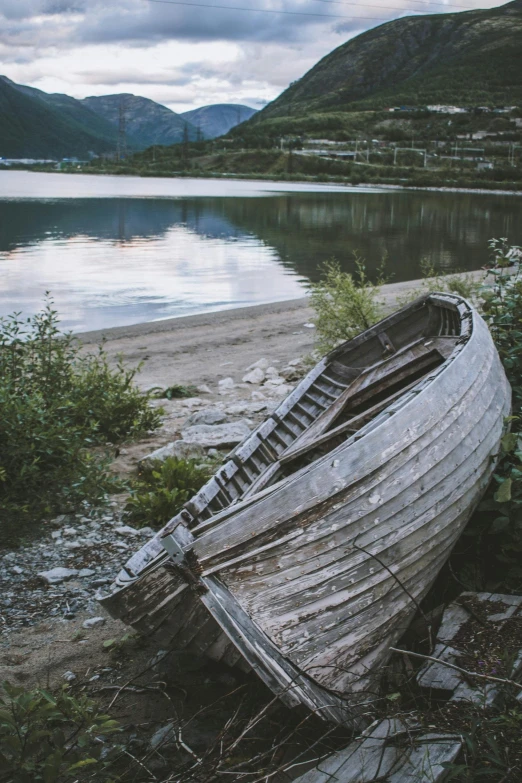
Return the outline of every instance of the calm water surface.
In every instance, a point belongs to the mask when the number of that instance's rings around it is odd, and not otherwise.
[[[0,316],[20,309],[29,316],[40,308],[45,290],[51,291],[65,327],[81,331],[303,296],[308,281],[318,279],[320,264],[335,256],[346,270],[354,270],[353,251],[365,257],[371,275],[387,255],[387,274],[397,281],[419,277],[421,258],[442,269],[477,269],[487,261],[487,240],[493,236],[507,236],[514,244],[522,244],[522,197],[500,195],[389,191],[254,181],[126,178],[0,171]]]

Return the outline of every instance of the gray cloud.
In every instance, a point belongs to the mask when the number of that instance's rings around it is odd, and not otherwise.
[[[53,88],[81,97],[115,91],[142,94],[176,109],[217,102],[240,102],[260,106],[306,72],[324,55],[357,33],[400,15],[400,6],[410,8],[413,0],[393,0],[396,7],[390,10],[367,8],[361,0],[359,7],[308,0],[186,0],[194,3],[230,5],[251,8],[251,12],[151,3],[146,0],[117,0],[117,4],[101,0],[0,0],[0,72],[16,80],[45,89],[50,82]],[[171,46],[177,42],[184,48],[184,57],[177,57],[171,66],[165,56],[154,68],[155,48],[159,44]],[[294,16],[281,13],[255,13],[255,9],[272,9],[278,1],[280,10],[319,14],[324,16]],[[231,56],[214,56],[216,44],[219,52],[228,47]],[[198,43],[193,56],[186,54],[187,44]],[[432,6],[431,11],[445,11],[444,6]],[[210,46],[208,56],[201,44]],[[60,66],[61,59],[68,64],[64,69]],[[93,47],[101,57],[92,56]]]

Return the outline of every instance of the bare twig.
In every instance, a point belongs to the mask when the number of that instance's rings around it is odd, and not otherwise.
[[[482,679],[506,685],[510,685],[522,690],[522,684],[510,679],[496,677],[491,675],[482,674],[470,671],[456,665],[435,657],[396,648],[390,646],[389,650],[393,652],[433,662],[455,670],[469,677]]]

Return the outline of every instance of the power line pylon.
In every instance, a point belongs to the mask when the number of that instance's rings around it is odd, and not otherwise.
[[[127,154],[126,135],[126,126],[125,103],[124,99],[120,98],[119,111],[118,133],[117,152],[117,159],[120,161],[126,158]]]

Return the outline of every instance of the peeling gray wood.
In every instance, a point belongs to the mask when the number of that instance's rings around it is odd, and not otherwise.
[[[385,719],[364,733],[345,748],[318,762],[316,766],[297,779],[294,783],[371,783],[378,780],[384,783],[439,783],[449,774],[442,764],[454,762],[462,746],[461,737],[449,734],[423,733],[414,727],[408,726],[397,720]]]
[[[110,612],[143,629],[157,621],[164,635],[181,648],[202,652],[232,665],[244,660],[289,707],[300,702],[339,723],[357,722],[362,704],[377,694],[379,672],[392,646],[409,624],[417,603],[427,593],[489,481],[510,403],[510,390],[485,323],[463,300],[450,294],[419,300],[333,352],[321,362],[280,407],[235,453],[185,510],[166,527],[182,550],[197,556],[200,595],[179,585],[161,560],[149,562],[161,545],[158,537],[132,561],[141,577],[123,576],[106,603]],[[326,455],[313,451],[334,425],[348,416],[353,418],[337,427],[338,444]],[[306,458],[303,464],[280,466],[289,450]],[[395,353],[383,353],[382,334]],[[297,451],[308,439],[309,453]],[[350,435],[354,423],[361,428]]]

